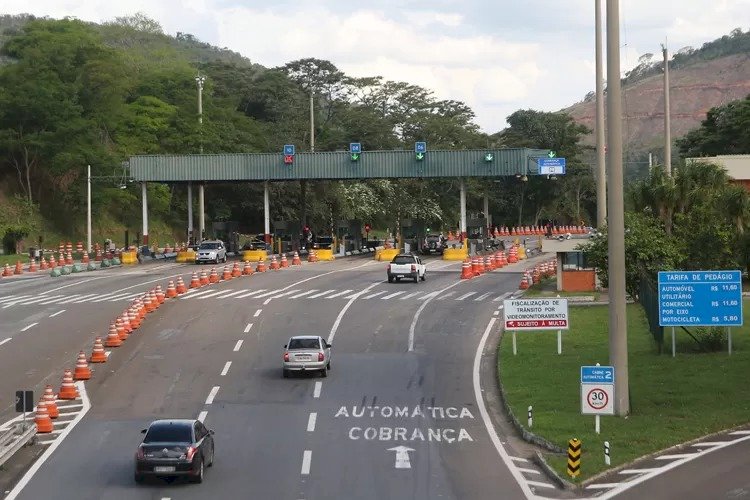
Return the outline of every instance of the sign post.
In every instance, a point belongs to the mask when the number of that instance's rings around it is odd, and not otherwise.
[[[615,375],[613,366],[601,366],[598,364],[595,366],[581,366],[580,376],[581,392],[581,413],[585,415],[595,415],[595,433],[600,434],[600,415],[614,415],[614,387]]]
[[[15,394],[15,406],[16,412],[23,413],[24,428],[26,429],[27,413],[33,410],[34,405],[33,400],[33,391],[27,390],[17,390]]]
[[[568,302],[565,298],[536,298],[534,299],[504,299],[504,328],[512,332],[513,348],[513,354],[517,355],[516,340],[516,331],[551,330],[558,330],[558,354],[562,353],[562,330],[569,330]]]
[[[731,326],[743,326],[741,270],[720,271],[659,271],[658,276],[659,326],[672,327],[672,357],[676,356],[675,326],[723,326],[728,328],[728,353],[732,355]]]

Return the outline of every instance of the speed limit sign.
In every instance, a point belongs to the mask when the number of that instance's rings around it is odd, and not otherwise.
[[[604,414],[609,415],[614,414],[613,401],[613,389],[612,385],[606,384],[598,385],[590,384],[582,384],[581,389],[582,414]]]

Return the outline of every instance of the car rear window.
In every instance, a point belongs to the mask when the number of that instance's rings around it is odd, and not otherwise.
[[[190,424],[155,424],[150,427],[144,439],[144,443],[161,442],[172,442],[187,443],[192,442],[192,429]]]
[[[216,243],[202,243],[199,248],[199,249],[204,250],[218,249],[220,244]]]
[[[291,339],[288,346],[288,349],[319,349],[320,347],[318,339],[300,339]]]
[[[408,256],[397,256],[393,259],[392,263],[397,264],[411,264],[415,262],[415,261],[414,257]]]

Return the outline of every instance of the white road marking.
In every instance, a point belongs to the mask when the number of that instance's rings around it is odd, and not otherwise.
[[[248,323],[245,328],[244,327],[243,333],[248,333],[251,329],[253,325],[253,323]]]
[[[313,399],[314,398],[319,398],[321,393],[322,386],[322,382],[318,381],[316,381],[314,385]]]
[[[52,298],[39,303],[42,305],[47,305],[60,302],[60,301],[70,297],[71,296],[51,296],[55,298]],[[80,295],[76,294],[73,296],[77,297]]]
[[[451,288],[460,284],[465,281],[458,281],[453,284],[440,290],[439,290],[426,295],[433,295],[426,299],[421,305],[416,312],[414,316],[411,324],[409,329],[408,340],[408,351],[410,352],[414,350],[414,342],[416,326],[419,318],[422,312],[434,297],[441,293],[445,292]],[[424,298],[428,296],[422,297]]]
[[[607,489],[614,488],[621,485],[621,483],[601,483],[597,484],[594,484],[586,486],[587,489]]]
[[[101,276],[97,277],[94,277],[76,282],[60,286],[61,287],[54,288],[40,293],[40,295],[45,295],[63,289],[73,286],[75,286],[86,283],[91,281],[96,280],[107,278],[111,278],[111,276]]]
[[[438,297],[436,300],[440,300],[441,301],[446,299],[451,296],[455,294],[455,291],[451,291]]]
[[[501,295],[492,300],[494,301],[492,302],[500,302],[504,300],[510,295],[511,295],[512,292],[508,292],[506,293]]]
[[[316,295],[312,295],[308,298],[315,299],[313,298],[318,298],[320,297],[336,291],[335,289],[330,289],[319,293],[314,294]]]
[[[40,323],[36,322],[35,322],[28,325],[20,330],[21,332],[25,332],[37,325]]]
[[[499,312],[501,311],[497,310],[493,312],[494,317],[495,316],[499,316]]]
[[[255,296],[255,298],[262,298],[281,292],[283,289],[279,290],[272,290]]]
[[[476,294],[476,292],[469,292],[455,299],[456,300],[462,301],[472,295]]]
[[[244,288],[239,290],[233,291],[232,292],[217,296],[216,298],[221,299],[225,299],[241,293],[245,292]]]
[[[363,290],[353,295],[347,303],[342,309],[339,313],[333,325],[328,337],[327,341],[330,345],[332,343],[339,326],[344,315],[348,309],[354,302],[357,298],[379,284],[378,282],[372,284]]]
[[[265,289],[258,289],[260,290],[256,290],[240,295],[234,297],[238,299],[250,297],[265,291]]]
[[[38,471],[54,452],[67,436],[75,427],[90,409],[90,403],[83,382],[78,381],[76,385],[80,395],[83,407],[76,417],[50,445],[40,457],[34,463],[26,473],[5,498],[5,500],[15,500],[16,498],[31,480]]]
[[[331,295],[325,298],[327,299],[331,299],[339,297],[348,293],[352,291],[351,289],[347,289],[332,295]]]
[[[260,315],[262,311],[262,309],[258,309],[254,314],[254,318],[255,317],[261,316]]]
[[[90,302],[95,303],[97,303],[126,296],[130,294],[127,292],[123,293],[111,292],[113,293],[108,293],[95,299]]]
[[[244,341],[241,339],[239,340],[238,340],[234,347],[233,351],[237,353],[240,349]]]
[[[528,500],[536,497],[529,487],[529,483],[517,469],[500,441],[489,415],[483,398],[479,374],[482,354],[487,340],[497,319],[491,318],[480,341],[475,354],[472,373],[472,379],[474,390],[474,396],[484,424],[497,451],[506,466],[518,484],[524,495]]]
[[[737,431],[731,432],[728,434],[733,435],[750,435],[750,430],[741,430]]]
[[[309,416],[307,427],[307,431],[310,432],[314,432],[316,424],[317,417],[317,413],[315,412],[311,412]]]
[[[129,300],[138,297],[143,296],[143,292],[139,292],[137,293],[129,293],[122,295],[120,295],[110,298],[107,299],[108,302],[114,302],[124,300]]]
[[[311,450],[305,450],[303,454],[303,458],[301,470],[301,474],[304,475],[309,475],[310,471],[311,461],[311,454],[312,454]]]
[[[536,481],[528,481],[527,479],[526,484],[538,487],[555,488],[555,486],[549,483]]]
[[[204,290],[192,294],[186,295],[184,295],[180,298],[185,299],[197,298],[203,295],[209,294],[215,292],[214,290]]]
[[[224,366],[220,374],[220,376],[226,376],[232,363],[231,361],[227,361]]]
[[[540,474],[540,471],[533,469],[518,467],[518,470],[525,473],[536,474]]]
[[[428,301],[440,294],[443,291],[451,287],[446,287],[445,289],[428,293],[423,296],[418,298],[417,300],[426,300]],[[453,286],[454,286],[461,283],[462,282],[456,282]]]
[[[220,388],[220,386],[214,386],[211,390],[205,402],[206,406],[212,404],[214,399],[218,392]]]
[[[413,297],[423,292],[412,292],[400,298],[399,300],[405,300],[409,298]]]
[[[199,297],[201,300],[219,295],[225,292],[225,290],[214,290],[213,292]]]
[[[627,475],[642,474],[651,472],[660,469],[658,468],[647,468],[643,469],[627,469],[619,471],[619,474],[623,475]]]
[[[387,300],[402,294],[406,292],[403,291],[398,291],[381,297],[381,300]]]
[[[0,342],[0,346],[1,346],[8,342],[12,340],[12,338],[10,337],[5,339],[1,341]]]
[[[204,422],[208,412],[204,410],[200,412],[197,418],[199,421]]]
[[[707,441],[707,442],[698,443],[690,445],[693,447],[711,447],[723,445],[727,443],[726,441],[718,442],[711,442]]]
[[[318,291],[317,289],[313,289],[311,290],[294,295],[288,298],[294,299],[306,296],[307,295],[314,293]]]
[[[387,292],[386,290],[382,290],[382,291],[375,292],[361,298],[364,300],[370,299],[378,296]]]
[[[299,289],[295,289],[291,290],[274,295],[272,295],[265,300],[263,304],[264,305],[268,305],[272,300],[286,296],[290,294],[295,293],[299,291]]]
[[[512,460],[520,462],[529,462],[529,460],[525,458],[519,457],[510,456],[509,458]]]
[[[13,295],[9,295],[11,296],[4,297],[0,297],[0,303],[7,301],[21,300],[25,298],[29,298],[33,296],[29,295],[23,295],[19,296]]]
[[[30,299],[26,299],[17,301],[13,301],[13,304],[30,305],[49,299],[51,297],[40,296],[42,297],[38,297]],[[65,297],[62,295],[58,295],[60,296],[54,296],[57,297]]]
[[[100,296],[101,295],[94,293],[96,294],[87,294],[83,296],[78,298],[77,300],[73,301],[73,303],[79,303],[88,302],[94,299],[95,298]],[[64,301],[59,303],[61,304],[65,304],[66,302]]]
[[[474,301],[481,301],[488,297],[490,294],[490,292],[483,294],[475,298],[474,297]]]

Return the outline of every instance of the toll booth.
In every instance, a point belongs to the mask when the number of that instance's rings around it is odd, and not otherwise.
[[[240,249],[239,223],[235,221],[221,221],[212,223],[212,238],[224,241],[228,253],[238,253]]]
[[[362,249],[362,243],[363,225],[361,221],[357,220],[338,220],[336,227],[336,238],[339,248],[333,249],[339,253],[349,252]]]
[[[274,234],[273,243],[273,250],[279,252],[285,252],[300,251],[301,245],[302,226],[300,220],[278,220],[272,222]]]
[[[475,217],[467,219],[467,231],[469,250],[472,254],[478,251],[482,251],[489,248],[488,241],[489,236],[486,221],[487,220],[483,217]]]
[[[401,222],[401,231],[403,239],[403,248],[404,252],[408,253],[412,252],[416,253],[419,248],[420,242],[423,241],[426,235],[426,224],[424,221],[412,219],[403,219]]]

